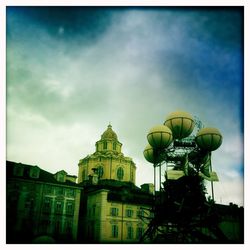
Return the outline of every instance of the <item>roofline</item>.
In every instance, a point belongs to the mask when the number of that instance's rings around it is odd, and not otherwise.
[[[58,182],[58,183],[45,182],[45,181],[38,180],[36,181],[35,182],[35,183],[40,184],[49,184],[54,186],[58,186],[58,185],[66,187],[74,188],[77,189],[77,188],[79,189],[83,189],[85,188],[77,184],[73,185],[69,185]],[[22,180],[22,181],[34,183],[34,180],[27,179],[23,178],[14,177],[11,177],[7,179],[10,180],[20,180],[18,181]],[[73,181],[72,183],[74,184]]]

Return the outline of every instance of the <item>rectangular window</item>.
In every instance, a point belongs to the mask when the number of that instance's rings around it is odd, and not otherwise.
[[[111,208],[110,211],[111,216],[118,216],[118,211],[119,213],[118,208]]]
[[[128,226],[127,229],[127,239],[133,239],[133,227],[132,226]]]
[[[133,210],[129,209],[127,209],[126,212],[126,216],[129,217],[133,217]]]
[[[107,142],[104,142],[103,145],[103,149],[107,149]]]
[[[131,168],[130,175],[130,179],[132,182],[134,178],[133,174],[133,170]]]
[[[17,165],[16,167],[15,165],[13,172],[14,176],[23,176],[24,168],[21,166]]]
[[[45,198],[43,202],[43,212],[46,213],[50,213],[51,212],[52,204],[52,198],[46,197]]]
[[[66,207],[66,213],[70,215],[73,215],[74,211],[74,206],[73,202],[69,201],[71,202],[67,202]]]
[[[61,213],[59,214],[63,213],[63,202],[61,201],[56,201],[55,208],[55,212],[57,213]]]
[[[112,236],[113,238],[117,238],[118,236],[118,225],[112,225]]]
[[[113,143],[113,150],[116,150],[116,143]]]

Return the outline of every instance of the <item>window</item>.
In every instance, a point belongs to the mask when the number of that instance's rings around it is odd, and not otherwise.
[[[132,217],[133,215],[133,210],[129,209],[127,209],[126,212],[126,216],[128,217]]]
[[[144,231],[142,227],[138,227],[137,230],[137,234],[136,232],[137,236],[136,234],[138,240],[139,239],[143,236],[143,233]]]
[[[82,180],[83,182],[86,178],[86,170],[84,169],[82,173]]]
[[[111,216],[118,216],[118,210],[119,212],[118,208],[111,208],[110,211]]]
[[[14,177],[15,176],[23,176],[24,169],[23,166],[17,165],[16,165],[13,170]]]
[[[61,201],[56,201],[55,208],[55,212],[58,213],[62,213],[63,211],[63,202]]]
[[[112,236],[113,238],[117,238],[118,236],[118,225],[113,225],[111,226],[112,228]]]
[[[113,150],[116,150],[116,143],[113,143]]]
[[[97,169],[98,178],[101,178],[103,176],[104,172],[102,165],[101,167],[100,165]]]
[[[130,180],[133,181],[134,177],[134,173],[132,168],[130,172]]]
[[[124,171],[122,167],[119,167],[117,170],[117,176],[118,180],[122,180],[124,176]]]
[[[55,174],[56,181],[57,180],[59,182],[65,182],[66,181],[66,177],[67,173],[63,170],[60,171]]]
[[[40,169],[38,167],[34,166],[30,168],[29,173],[30,177],[33,178],[39,178]]]
[[[51,211],[52,205],[52,198],[46,197],[45,198],[43,204],[43,212],[48,213],[52,212]]]
[[[59,183],[60,182],[64,182],[64,178],[65,180],[64,175],[59,175],[58,178]]]
[[[133,239],[133,227],[132,226],[128,226],[127,229],[127,239]]]
[[[28,197],[25,201],[24,208],[25,206],[25,213],[29,213],[31,215],[33,213],[34,209],[34,198],[30,197]]]
[[[106,140],[103,144],[103,149],[107,149],[107,143]]]
[[[73,202],[70,201],[66,203],[66,213],[70,215],[73,215],[74,211],[74,206]]]

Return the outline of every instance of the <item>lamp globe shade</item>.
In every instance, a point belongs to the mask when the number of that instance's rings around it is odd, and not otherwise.
[[[174,139],[181,139],[186,137],[190,135],[193,131],[195,124],[193,117],[188,113],[183,111],[175,111],[177,112],[172,112],[169,116],[168,115],[164,124],[165,125],[170,128],[173,134]]]
[[[173,140],[172,132],[167,126],[163,125],[157,125],[150,129],[150,130],[147,136],[147,139],[149,143],[152,147],[156,149],[165,148],[169,146]]]
[[[197,134],[195,140],[198,146],[202,149],[206,151],[213,151],[219,148],[222,143],[222,136],[219,130],[215,128],[202,128]]]
[[[143,152],[145,159],[149,162],[154,163],[154,152],[152,147],[149,143],[145,148]]]

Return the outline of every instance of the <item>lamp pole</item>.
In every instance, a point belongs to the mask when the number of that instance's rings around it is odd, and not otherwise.
[[[160,214],[162,211],[165,215],[165,207],[163,212],[162,207],[158,207],[163,202],[167,202],[162,200],[162,190],[161,181],[162,163],[166,162],[166,170],[165,177],[167,184],[166,188],[168,189],[166,199],[168,199],[170,192],[174,197],[173,190],[168,185],[173,183],[167,179],[176,180],[184,176],[193,176],[206,175],[207,171],[212,172],[211,157],[211,152],[219,148],[222,142],[222,136],[219,130],[215,128],[203,127],[202,123],[197,118],[193,118],[189,113],[181,111],[173,112],[166,118],[164,125],[157,125],[151,128],[147,136],[148,143],[143,152],[145,159],[153,164],[154,170],[154,212],[158,213],[157,209],[160,208]],[[152,235],[155,231],[152,229],[157,229],[162,220],[152,220],[151,229],[147,232]],[[210,166],[204,165],[204,152],[208,152],[210,159]],[[174,167],[171,175],[167,173],[168,171],[168,163],[172,163]],[[160,198],[159,200],[160,204],[157,203],[156,189],[158,188],[158,181],[159,183],[159,194]],[[214,201],[214,192],[213,181],[211,181],[212,197]],[[156,180],[158,174],[156,169],[159,164],[159,179]],[[182,201],[180,202],[180,210],[184,206]],[[167,231],[169,225],[167,221]],[[171,220],[170,217],[164,217],[166,218]],[[193,130],[196,127],[198,131]],[[190,180],[188,177],[184,180]],[[176,193],[177,198],[178,200],[178,196]]]

